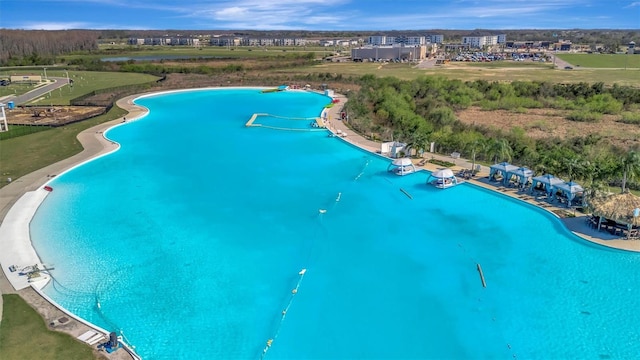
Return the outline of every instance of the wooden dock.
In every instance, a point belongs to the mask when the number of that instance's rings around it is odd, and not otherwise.
[[[249,120],[245,125],[246,127],[255,126],[260,126],[259,124],[255,125],[253,125],[253,122],[258,118],[256,117],[262,116],[266,116],[269,114],[259,113],[254,113]]]
[[[316,118],[315,119],[317,126],[317,127],[321,128],[325,128],[326,127],[324,122],[322,118],[318,117]]]

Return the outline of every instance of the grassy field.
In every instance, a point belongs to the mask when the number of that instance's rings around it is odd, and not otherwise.
[[[17,294],[4,294],[3,299],[3,312],[2,325],[0,329],[0,358],[7,360],[37,359],[44,360],[73,360],[96,359],[91,348],[83,344],[66,334],[48,330],[46,325],[38,313],[33,309]]]
[[[427,69],[421,69],[409,64],[351,63],[353,62],[337,63],[324,62],[323,64],[294,69],[280,70],[281,73],[296,73],[300,74],[319,73],[341,74],[345,76],[354,76],[358,77],[367,74],[372,74],[376,76],[391,76],[407,80],[413,79],[420,75],[439,76],[467,81],[482,79],[489,81],[532,81],[530,80],[569,83],[584,82],[591,83],[602,82],[608,85],[614,84],[632,86],[640,86],[640,70],[600,69],[582,69],[578,71],[571,71],[551,68],[546,65],[531,66],[527,65],[516,67],[512,66],[498,67],[484,67],[471,63],[452,63]]]
[[[640,54],[636,55],[618,54],[558,54],[558,58],[559,58],[570,63],[576,67],[609,69],[613,68],[624,69],[640,69]]]
[[[194,58],[203,57],[226,58],[259,58],[281,56],[286,56],[287,54],[314,53],[318,57],[326,56],[333,52],[334,48],[317,47],[277,47],[273,46],[267,47],[228,47],[208,46],[199,48],[188,46],[143,46],[139,47],[133,46],[125,46],[110,45],[101,47],[100,53],[88,54],[82,54],[64,55],[66,61],[74,59],[85,58],[91,58],[96,59],[117,57],[161,57],[165,56],[176,57],[190,57]]]
[[[68,77],[73,81],[73,86],[66,86],[53,91],[41,98],[34,101],[29,104],[36,105],[68,105],[70,100],[84,94],[97,90],[118,86],[149,83],[159,79],[153,75],[134,73],[108,72],[98,72],[80,71],[59,69],[47,67],[47,77]],[[14,84],[8,86],[0,87],[0,96],[3,96],[14,93],[13,89],[19,90],[18,95],[34,88],[33,86],[29,86]],[[21,75],[25,74],[40,75],[44,76],[43,68],[35,70],[5,70],[0,72],[0,76],[5,75]]]
[[[56,162],[74,155],[82,151],[82,147],[76,137],[79,132],[95,125],[123,116],[127,113],[115,105],[108,113],[88,120],[27,135],[3,140],[0,144],[0,187],[7,185],[7,178],[17,179],[22,176]]]

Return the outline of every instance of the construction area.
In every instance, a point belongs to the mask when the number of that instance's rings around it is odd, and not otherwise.
[[[6,120],[9,125],[55,126],[60,126],[94,117],[102,114],[106,112],[106,107],[88,106],[19,106],[10,110],[6,110]]]

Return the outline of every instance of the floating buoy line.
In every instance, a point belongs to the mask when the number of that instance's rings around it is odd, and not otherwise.
[[[262,352],[261,359],[265,357],[268,351],[271,347],[274,341],[277,337],[281,328],[287,313],[292,304],[293,300],[295,296],[298,292],[302,281],[307,270],[305,267],[298,272],[299,277],[295,288],[291,290],[291,295],[288,302],[286,307],[282,311],[280,315],[281,317],[280,321],[275,332],[274,336],[266,341],[266,344]]]

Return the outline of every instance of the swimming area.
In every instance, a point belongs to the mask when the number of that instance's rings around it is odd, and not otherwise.
[[[72,170],[49,183],[55,189],[40,207],[31,225],[32,242],[44,263],[55,264],[54,280],[44,292],[77,315],[108,330],[119,331],[144,359],[275,358],[525,358],[632,358],[638,354],[640,293],[637,255],[592,245],[569,233],[558,220],[542,210],[466,183],[443,191],[425,185],[426,171],[402,177],[387,173],[388,160],[360,150],[323,132],[285,131],[243,126],[253,113],[270,113],[281,117],[314,118],[331,99],[309,92],[280,92],[264,94],[254,88],[181,92],[141,98],[135,101],[151,110],[145,118],[110,130],[106,136],[121,144],[121,150]],[[262,120],[279,127],[309,128],[309,122],[275,118]],[[483,288],[475,265],[481,263],[488,287]]]

